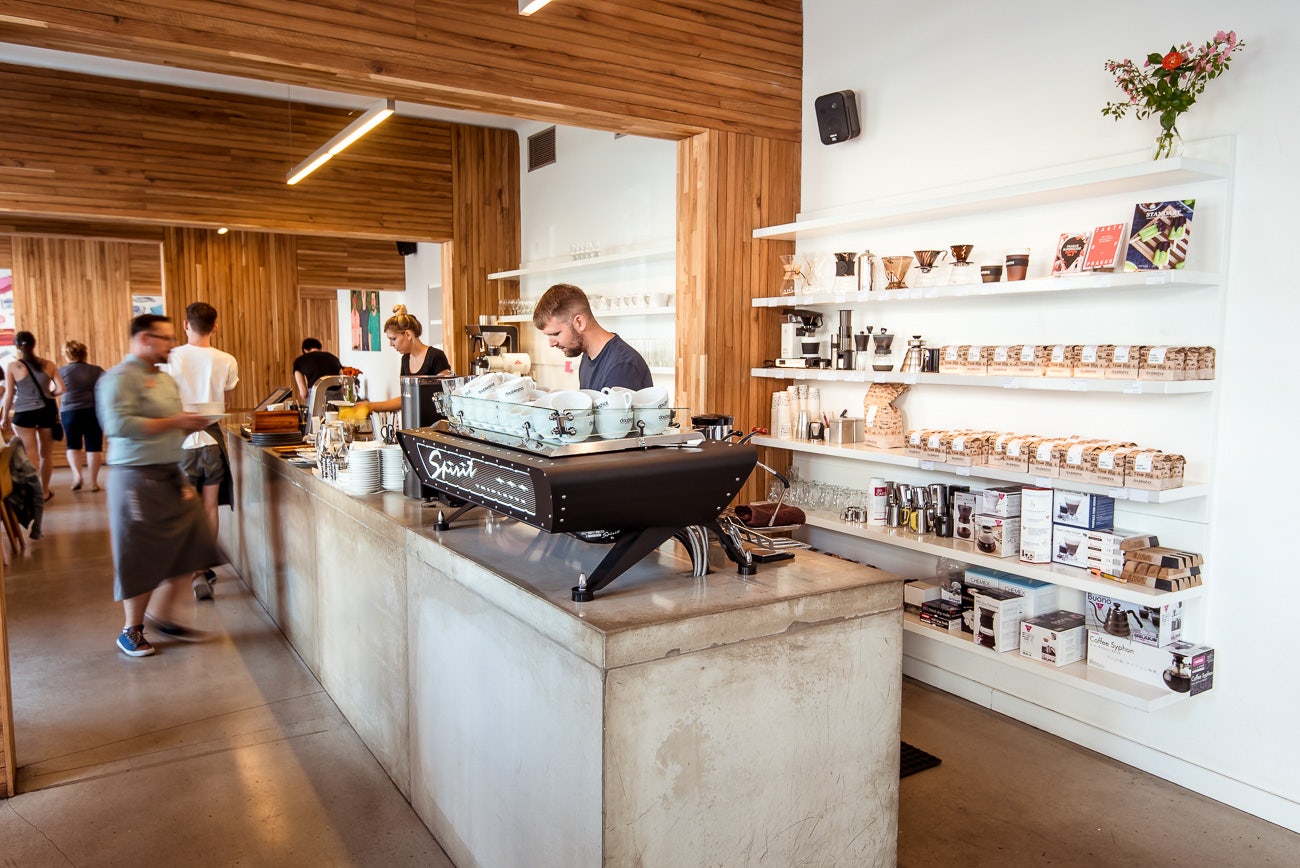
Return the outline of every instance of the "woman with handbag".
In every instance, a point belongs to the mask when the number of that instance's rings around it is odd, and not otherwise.
[[[39,358],[34,351],[36,343],[33,333],[24,330],[15,333],[15,343],[20,355],[6,366],[3,405],[0,409],[0,422],[12,425],[22,441],[29,455],[35,457],[46,501],[53,497],[50,482],[53,466],[52,442],[64,437],[55,398],[64,392],[64,383],[53,361]]]

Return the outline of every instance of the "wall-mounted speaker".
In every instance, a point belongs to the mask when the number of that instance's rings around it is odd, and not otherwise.
[[[843,90],[817,97],[814,106],[821,140],[823,144],[830,145],[849,140],[861,133],[855,93],[851,90]]]
[[[396,245],[398,253],[403,256],[413,255],[417,253],[418,247],[416,242],[398,241],[397,240]]]

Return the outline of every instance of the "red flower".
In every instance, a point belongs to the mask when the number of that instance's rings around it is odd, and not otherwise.
[[[1171,51],[1163,57],[1162,64],[1162,69],[1171,71],[1176,69],[1183,64],[1185,57],[1177,51]]]

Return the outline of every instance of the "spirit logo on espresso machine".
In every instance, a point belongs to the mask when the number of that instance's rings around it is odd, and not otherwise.
[[[474,495],[476,499],[484,500],[531,515],[536,513],[536,501],[534,485],[529,474],[516,468],[496,464],[477,456],[460,454],[419,441],[416,445],[419,460],[428,475],[429,480],[445,490]]]

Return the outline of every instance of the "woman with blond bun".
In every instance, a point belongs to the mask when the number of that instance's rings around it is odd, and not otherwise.
[[[74,480],[71,490],[78,491],[83,488],[82,458],[83,450],[91,492],[99,492],[98,478],[103,459],[103,433],[96,416],[95,385],[104,371],[100,366],[87,363],[88,350],[85,344],[75,340],[68,340],[63,347],[63,355],[68,364],[58,368],[66,389],[61,406],[61,420],[66,434],[67,458]]]
[[[393,314],[384,324],[384,331],[390,345],[402,354],[400,376],[422,375],[433,376],[451,376],[453,372],[446,356],[440,349],[426,345],[420,339],[422,327],[418,319],[408,313],[404,304],[393,307]],[[401,395],[390,399],[367,404],[371,412],[393,412],[401,409]]]

